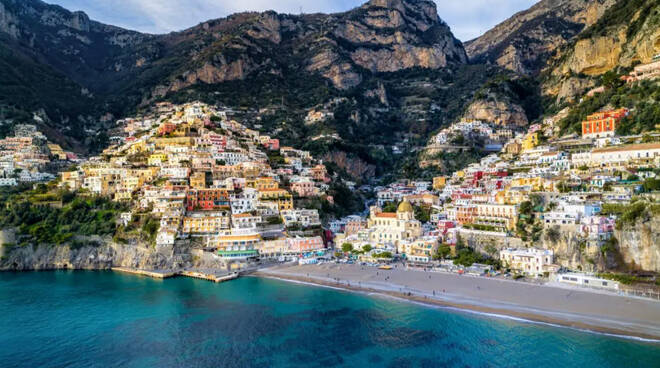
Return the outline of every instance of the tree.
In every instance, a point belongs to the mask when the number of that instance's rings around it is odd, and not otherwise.
[[[393,256],[391,252],[386,251],[384,252],[379,253],[374,256],[376,258],[392,258]]]
[[[465,246],[465,244],[461,236],[457,234],[457,238],[455,248],[456,246],[456,250],[459,250],[464,248]]]
[[[521,215],[530,216],[531,216],[533,208],[533,206],[532,202],[528,201],[525,201],[521,203],[519,209]]]
[[[660,179],[658,178],[648,178],[644,181],[643,186],[643,188],[645,192],[649,192],[656,191],[660,190]]]
[[[559,228],[558,226],[554,226],[547,229],[546,230],[545,234],[545,238],[553,243],[556,243],[559,239],[561,234],[560,233]]]
[[[541,206],[544,202],[544,200],[542,196],[538,194],[533,194],[529,196],[532,203],[532,207],[535,208]]]
[[[365,252],[370,252],[372,250],[372,246],[369,244],[367,244],[363,246],[362,249]]]
[[[341,247],[343,252],[345,253],[349,253],[353,251],[353,245],[350,243],[343,243]]]
[[[486,245],[484,249],[486,253],[488,253],[492,258],[498,251],[498,250],[495,246],[495,245],[491,243],[487,245]]]
[[[458,255],[454,261],[454,264],[461,265],[465,267],[469,267],[478,262],[481,261],[480,255],[475,252],[470,248],[464,248],[458,251]]]
[[[416,206],[414,207],[414,211],[415,219],[423,223],[431,221],[430,220],[431,207],[421,206]]]
[[[396,212],[398,207],[398,203],[394,202],[387,202],[383,207],[383,212],[390,213],[394,213]]]
[[[605,87],[610,89],[614,89],[622,85],[622,82],[619,75],[615,72],[611,70],[602,75],[602,83]]]
[[[451,254],[451,248],[449,245],[445,244],[441,244],[438,248],[437,252],[436,253],[433,258],[436,260],[440,259],[444,259],[448,258]]]

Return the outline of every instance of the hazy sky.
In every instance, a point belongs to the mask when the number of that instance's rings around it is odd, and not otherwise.
[[[83,10],[93,19],[106,23],[150,33],[164,33],[181,30],[193,26],[209,19],[223,17],[236,12],[273,10],[283,13],[300,13],[301,9],[304,13],[321,12],[335,12],[348,10],[366,1],[353,0],[148,0],[45,0],[46,2],[58,4],[70,10]],[[448,23],[456,37],[464,42],[478,36],[515,13],[528,8],[539,0],[436,0],[440,17]]]

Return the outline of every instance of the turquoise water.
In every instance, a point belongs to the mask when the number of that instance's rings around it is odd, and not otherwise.
[[[660,367],[660,345],[646,343],[566,329],[525,323],[420,306],[409,303],[323,288],[255,278],[245,278],[222,284],[183,278],[162,281],[107,272],[62,272],[0,273],[0,367],[392,367]]]

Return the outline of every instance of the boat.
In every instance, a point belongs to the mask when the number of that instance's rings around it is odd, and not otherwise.
[[[391,270],[393,267],[390,265],[382,265],[378,267],[379,269],[384,270]]]

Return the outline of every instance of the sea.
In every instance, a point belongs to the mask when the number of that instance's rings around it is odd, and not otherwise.
[[[104,271],[55,271],[50,272],[0,273],[0,367],[352,367],[582,367],[660,367],[660,343],[619,337],[456,310],[425,306],[385,297],[256,277],[246,277],[220,284],[189,278],[159,280]]]

